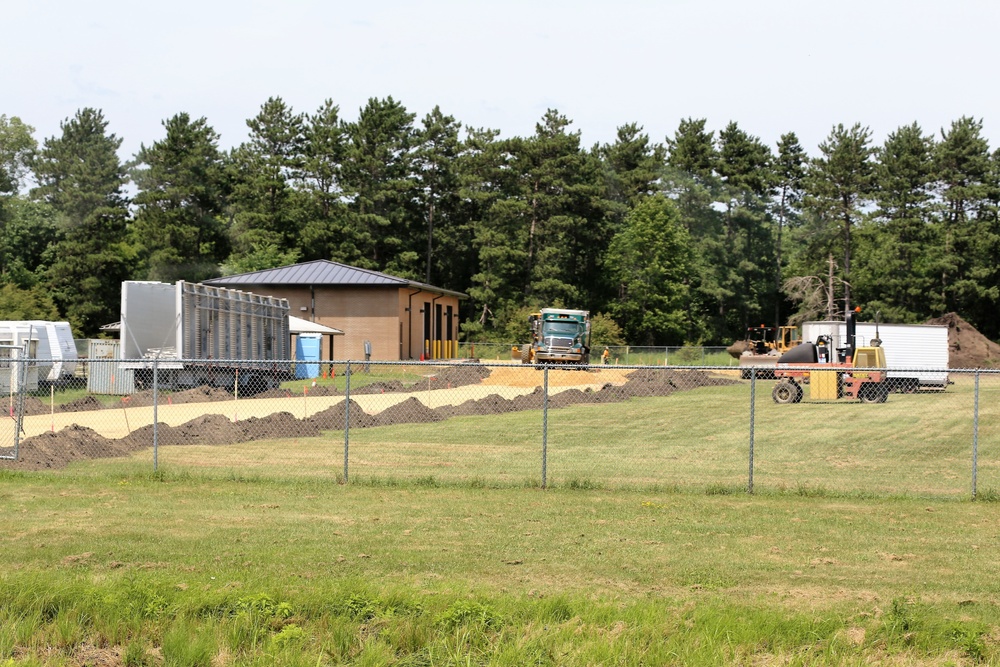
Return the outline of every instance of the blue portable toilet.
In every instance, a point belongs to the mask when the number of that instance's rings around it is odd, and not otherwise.
[[[321,358],[321,348],[322,334],[314,333],[301,333],[297,335],[295,375],[297,379],[315,378],[319,376],[319,362]]]

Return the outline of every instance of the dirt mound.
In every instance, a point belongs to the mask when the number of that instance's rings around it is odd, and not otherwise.
[[[948,326],[949,352],[949,368],[991,368],[1000,365],[1000,346],[987,338],[956,313],[952,312],[925,322],[928,324]]]
[[[175,427],[161,423],[156,427],[160,445],[224,445],[267,439],[320,436],[323,431],[344,429],[345,407],[339,403],[302,421],[285,411],[262,418],[253,417],[235,422],[223,415],[207,414]],[[36,470],[62,467],[75,460],[123,456],[152,446],[153,426],[140,427],[121,440],[108,439],[88,428],[73,425],[55,433],[47,433],[27,439],[21,443],[18,462],[0,461],[0,467]],[[667,396],[677,391],[739,383],[733,379],[717,377],[702,371],[667,371],[641,369],[619,375],[625,378],[624,384],[605,383],[599,390],[571,388],[551,394],[547,406],[556,409],[578,404],[617,402],[644,396]],[[510,400],[494,394],[458,405],[431,409],[413,396],[374,415],[367,414],[352,400],[348,405],[351,428],[440,421],[454,416],[493,415],[543,408],[543,390],[537,386],[529,393]],[[469,365],[448,368],[436,379],[457,386],[488,378],[490,369]],[[173,403],[231,400],[233,396],[224,390],[201,387],[171,395]],[[82,399],[66,405],[77,405],[77,410],[92,410],[101,405],[95,400]],[[50,409],[44,402],[30,397],[25,405],[41,413]],[[371,385],[368,393],[381,392],[388,386],[398,391],[403,385],[394,382]],[[143,392],[137,402],[151,399],[151,392]],[[1,454],[12,454],[12,448],[0,449]],[[288,391],[280,391],[276,396],[288,396]],[[562,371],[570,376],[580,371]]]
[[[313,415],[309,420],[321,430],[343,430],[345,426],[345,409],[343,404],[339,404],[330,407]],[[373,425],[374,421],[354,400],[350,400],[347,410],[349,411],[350,428],[365,428]]]
[[[457,365],[445,367],[438,371],[434,377],[436,384],[436,388],[450,388],[469,385],[480,384],[482,380],[490,376],[491,372],[490,368],[485,367],[480,364],[468,363]]]
[[[18,453],[19,457],[16,463],[5,460],[0,463],[4,467],[15,467],[19,469],[38,470],[60,468],[75,460],[82,460],[126,456],[137,449],[130,441],[107,439],[91,429],[76,425],[71,425],[58,432],[42,434],[28,438],[21,442]],[[0,453],[9,455],[13,454],[13,448],[3,448]]]
[[[439,413],[425,405],[415,397],[410,397],[404,401],[388,408],[374,416],[376,425],[389,425],[411,423],[417,423],[436,422],[445,419]]]

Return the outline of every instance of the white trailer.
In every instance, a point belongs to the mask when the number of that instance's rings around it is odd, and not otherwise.
[[[289,305],[286,299],[183,281],[172,284],[142,281],[126,281],[122,285],[120,338],[122,369],[134,369],[136,389],[152,387],[154,358],[157,366],[157,382],[161,387],[175,389],[209,385],[250,393],[273,388],[292,377],[289,328]]]
[[[855,346],[870,346],[877,335],[884,350],[888,369],[887,376],[896,390],[907,392],[923,389],[943,389],[948,383],[949,353],[948,326],[942,325],[878,324],[866,322],[857,322]],[[802,341],[815,343],[820,336],[829,336],[833,350],[848,347],[845,322],[829,321],[803,322],[802,329]]]
[[[68,322],[60,322],[33,320],[21,320],[17,321],[0,321],[0,345],[22,346],[28,342],[27,356],[29,360],[27,389],[32,391],[38,388],[39,382],[56,384],[74,375],[78,356],[71,328]]]

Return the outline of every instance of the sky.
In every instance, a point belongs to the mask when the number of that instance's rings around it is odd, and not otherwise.
[[[352,122],[369,99],[392,97],[421,119],[436,106],[468,127],[498,129],[502,136],[530,136],[548,108],[570,118],[585,147],[614,142],[618,126],[637,122],[654,142],[664,142],[685,118],[706,118],[708,129],[719,131],[731,121],[773,147],[783,133],[794,131],[811,156],[836,124],[868,126],[876,146],[898,127],[917,122],[927,134],[937,134],[963,115],[981,119],[992,150],[1000,146],[1000,90],[994,73],[1000,61],[1000,3],[982,0],[836,0],[572,0],[368,0],[283,0],[137,2],[114,0],[0,0],[5,27],[0,44],[0,115],[15,116],[35,128],[38,142],[60,134],[60,124],[85,106],[101,109],[111,132],[122,139],[122,160],[165,136],[162,122],[180,112],[203,118],[220,134],[220,147],[229,149],[248,139],[246,123],[269,97],[280,97],[297,112],[314,113],[327,98],[339,105],[342,118]]]

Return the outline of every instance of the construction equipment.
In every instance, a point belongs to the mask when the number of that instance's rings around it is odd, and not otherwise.
[[[884,370],[857,370],[862,369],[886,369],[885,353],[877,333],[870,346],[856,347],[855,312],[847,316],[845,347],[835,348],[829,336],[820,336],[816,343],[803,343],[791,349],[779,358],[773,372],[779,381],[772,390],[772,397],[775,402],[781,404],[801,402],[804,395],[802,384],[808,384],[811,400],[835,400],[841,398],[848,398],[868,403],[881,403],[886,402],[890,388]]]
[[[528,317],[531,334],[531,342],[521,346],[520,353],[521,362],[525,364],[536,363],[560,363],[585,365],[589,363],[591,325],[588,311],[548,308],[544,308]]]
[[[757,377],[761,379],[774,379],[773,369],[781,355],[800,343],[797,327],[791,326],[766,327],[762,324],[758,327],[752,327],[747,330],[746,338],[731,345],[727,350],[731,356],[738,359],[742,378],[749,379],[753,368],[758,368]]]

